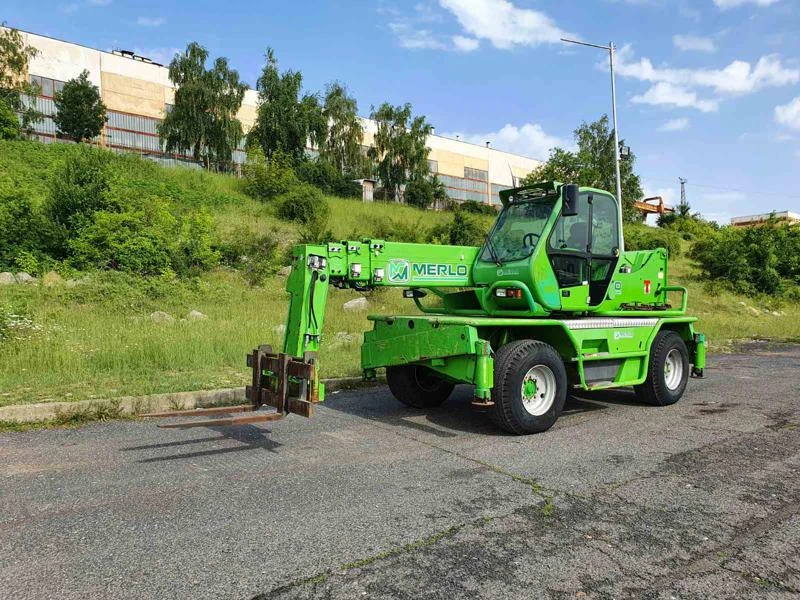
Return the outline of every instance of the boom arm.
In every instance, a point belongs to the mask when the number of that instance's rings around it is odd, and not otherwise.
[[[308,352],[318,352],[324,317],[328,286],[366,290],[381,286],[409,287],[418,288],[467,287],[472,285],[472,267],[479,249],[465,246],[445,246],[391,242],[380,240],[365,240],[319,245],[296,246],[293,251],[292,270],[287,281],[287,290],[290,294],[290,304],[283,352],[300,359]]]
[[[328,289],[331,284],[338,287],[368,290],[378,286],[398,286],[419,288],[472,286],[472,266],[479,250],[475,247],[398,243],[379,240],[364,240],[318,245],[296,246],[293,250],[291,272],[287,280],[287,287],[290,297],[283,352],[274,354],[269,346],[261,346],[248,357],[248,364],[253,370],[252,385],[247,387],[247,396],[256,410],[262,405],[274,406],[280,414],[293,413],[312,416],[314,404],[324,399],[324,387],[317,374],[317,356],[322,336]]]

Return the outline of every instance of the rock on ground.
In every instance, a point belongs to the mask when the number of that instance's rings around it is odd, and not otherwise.
[[[195,321],[207,319],[207,316],[201,312],[196,310],[192,310],[185,316],[186,320],[191,321]]]
[[[362,297],[361,298],[357,298],[344,303],[343,308],[347,311],[357,311],[366,310],[368,307],[368,302],[366,298]]]
[[[24,284],[35,283],[37,279],[26,272],[20,272],[16,274],[16,281],[19,283]]]
[[[0,285],[7,285],[16,283],[16,280],[13,274],[9,272],[2,272],[0,275]]]
[[[150,314],[150,320],[154,323],[172,323],[175,321],[174,317],[167,313],[162,311],[156,311]]]
[[[356,339],[355,335],[344,331],[340,331],[335,333],[334,338],[331,345],[335,347],[347,345],[353,343]]]
[[[288,277],[290,275],[291,271],[291,266],[283,266],[278,272],[279,275],[284,277]]]

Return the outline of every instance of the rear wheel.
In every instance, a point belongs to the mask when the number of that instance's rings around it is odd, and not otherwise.
[[[563,362],[555,349],[543,342],[532,340],[519,340],[503,346],[497,351],[494,362],[494,387],[492,391],[493,409],[491,415],[494,422],[503,429],[513,434],[527,434],[545,431],[553,425],[561,413],[566,399],[567,377]]]
[[[648,404],[659,406],[666,406],[676,403],[682,396],[685,390],[690,373],[690,363],[688,351],[684,342],[678,334],[672,331],[664,330],[657,334],[651,347],[647,379],[643,384],[634,387],[639,399]]]
[[[446,380],[430,369],[417,365],[387,366],[386,373],[388,386],[394,397],[403,404],[417,408],[428,408],[440,405],[449,397],[456,385]]]

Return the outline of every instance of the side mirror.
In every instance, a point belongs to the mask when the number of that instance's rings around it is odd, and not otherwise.
[[[566,184],[562,186],[562,215],[566,217],[579,215],[578,207],[579,191],[579,186],[575,184]]]

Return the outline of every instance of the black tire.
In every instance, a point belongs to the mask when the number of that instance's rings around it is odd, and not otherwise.
[[[635,386],[637,397],[644,403],[657,406],[667,406],[675,403],[683,396],[690,374],[690,363],[689,354],[684,342],[678,334],[673,331],[662,330],[656,336],[652,344],[650,353],[647,378],[643,384]],[[673,360],[678,360],[682,370],[679,378],[672,376],[675,382],[672,386],[668,385],[669,372],[667,368],[667,358],[672,352]]]
[[[386,373],[387,382],[391,392],[396,399],[405,405],[421,409],[434,407],[443,403],[453,391],[455,384],[446,380],[430,369],[417,365],[387,366]]]
[[[561,358],[554,348],[544,342],[532,340],[519,340],[501,347],[496,353],[494,361],[494,386],[492,392],[492,399],[495,404],[490,414],[496,425],[508,432],[519,435],[543,432],[552,427],[562,412],[567,393],[567,379],[565,367]],[[554,396],[549,406],[545,403],[540,414],[532,414],[525,406],[523,399],[523,383],[530,370],[537,366],[549,369],[554,385]],[[536,392],[532,398],[536,402]]]

